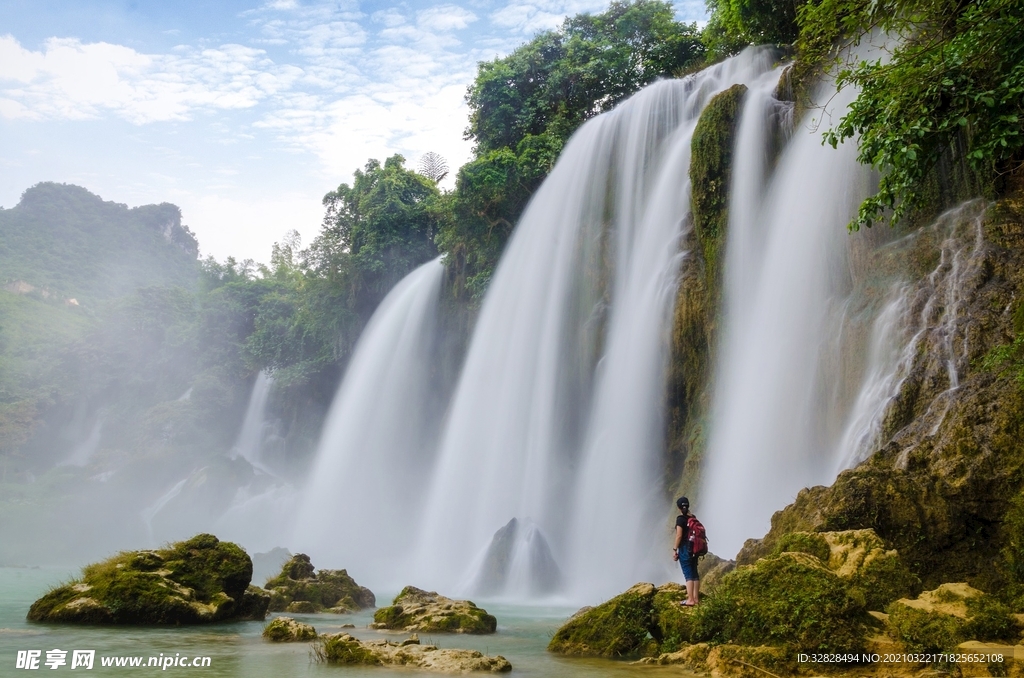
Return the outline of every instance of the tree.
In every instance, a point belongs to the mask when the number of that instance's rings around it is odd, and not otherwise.
[[[420,160],[418,165],[419,173],[431,180],[436,184],[443,180],[449,174],[449,169],[446,160],[436,152],[431,151],[423,155]]]

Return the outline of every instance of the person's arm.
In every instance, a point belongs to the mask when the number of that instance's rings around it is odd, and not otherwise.
[[[675,530],[675,537],[673,549],[673,560],[678,560],[678,550],[681,545],[683,537],[683,531],[682,526],[676,525]]]

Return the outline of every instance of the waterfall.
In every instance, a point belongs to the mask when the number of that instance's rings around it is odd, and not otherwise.
[[[326,567],[346,567],[361,581],[372,585],[393,586],[399,574],[408,571],[414,534],[423,528],[422,518],[418,518],[424,489],[423,478],[428,473],[433,445],[431,361],[435,342],[437,305],[444,268],[438,258],[412,271],[385,297],[362,333],[326,419],[313,466],[293,530],[295,546]]]
[[[268,398],[274,381],[264,369],[257,375],[240,431],[230,454],[231,459],[241,456],[255,468],[265,473],[270,473],[264,465],[262,457],[262,447],[266,432],[265,411]]]
[[[712,537],[712,550],[727,558],[736,553],[746,538],[764,535],[772,513],[790,503],[801,488],[832,481],[835,471],[826,451],[832,447],[829,437],[836,416],[829,393],[839,375],[827,368],[829,336],[840,329],[845,296],[850,282],[847,249],[850,239],[845,228],[870,188],[871,172],[856,160],[856,143],[847,142],[834,149],[822,144],[820,124],[836,121],[855,93],[848,88],[829,99],[828,84],[822,87],[816,100],[830,102],[825,109],[811,109],[793,133],[772,173],[743,182],[747,165],[763,166],[766,143],[764,89],[758,87],[744,105],[733,163],[738,169],[729,202],[730,220],[726,250],[723,333],[719,350],[711,423],[700,502],[695,508]]]
[[[773,67],[774,53],[756,48],[686,79],[656,82],[610,112],[585,123],[570,139],[552,172],[526,208],[496,270],[483,304],[445,424],[423,518],[416,521],[421,538],[415,554],[424,585],[455,591],[478,577],[473,571],[497,531],[514,518],[534,526],[549,546],[573,597],[592,600],[618,591],[644,577],[665,575],[651,555],[659,538],[664,499],[660,474],[667,332],[680,262],[679,242],[689,223],[689,140],[702,108],[714,94],[736,83],[751,84]],[[531,591],[523,577],[510,572],[506,591],[507,596]]]

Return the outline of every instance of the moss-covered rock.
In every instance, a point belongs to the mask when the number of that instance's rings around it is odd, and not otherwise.
[[[814,557],[803,553],[786,552],[759,561],[753,565],[739,568],[724,577],[718,587],[707,595],[693,613],[691,640],[756,646],[764,644],[776,646],[787,645],[804,651],[823,652],[857,652],[863,647],[863,631],[869,620],[863,603],[848,595],[847,583]]]
[[[512,665],[503,657],[485,655],[477,651],[456,649],[440,649],[433,645],[422,645],[417,642],[394,643],[387,640],[371,641],[361,641],[348,634],[340,633],[322,638],[314,653],[318,661],[332,664],[378,666],[400,666],[444,673],[490,672],[494,673],[511,671]]]
[[[265,619],[268,611],[271,598],[270,593],[256,586],[250,585],[245,592],[238,613],[239,620],[261,620]]]
[[[639,654],[646,644],[655,625],[654,602],[658,590],[650,583],[640,583],[621,594],[595,607],[583,609],[567,621],[555,634],[549,644],[548,650],[565,655],[619,657]],[[662,602],[667,603],[672,594],[668,594]],[[666,616],[664,623],[669,624],[672,620]]]
[[[773,556],[785,552],[797,552],[804,553],[814,556],[824,563],[828,563],[831,550],[828,542],[819,533],[801,532],[795,532],[784,535],[775,546]]]
[[[695,232],[701,245],[709,279],[717,279],[720,274],[721,256],[728,217],[727,211],[728,195],[731,179],[734,135],[743,98],[747,90],[746,85],[738,84],[716,95],[703,110],[693,134],[691,145],[691,162],[689,172],[691,186],[692,208]]]
[[[271,593],[269,610],[296,613],[314,613],[326,611],[336,613],[348,613],[375,606],[375,596],[368,588],[360,586],[348,574],[346,570],[316,570],[306,554],[297,554],[284,564],[279,575],[267,581],[266,587]]]
[[[311,625],[299,622],[293,618],[281,616],[274,619],[265,627],[262,633],[263,638],[273,642],[299,642],[316,640],[317,636],[315,628]]]
[[[928,653],[952,650],[965,641],[994,641],[1015,642],[1019,637],[1020,627],[1008,608],[995,598],[963,583],[943,584],[936,589],[925,592],[915,599],[901,599],[889,605],[887,623],[889,634],[911,652]]]
[[[105,561],[87,566],[79,579],[51,590],[31,606],[28,615],[29,621],[93,624],[196,624],[243,618],[260,618],[262,596],[252,593],[247,596],[252,570],[251,560],[244,550],[232,543],[219,541],[214,535],[202,534],[162,549],[121,553]]]
[[[795,675],[797,671],[796,653],[788,647],[764,646],[743,646],[726,644],[712,648],[704,662],[705,670],[716,676],[735,676],[739,678],[764,678],[765,674],[774,675]]]
[[[372,628],[413,632],[430,632],[484,634],[494,633],[497,625],[496,618],[470,601],[449,599],[434,592],[428,592],[408,585],[396,596],[391,606],[382,608],[375,612]]]

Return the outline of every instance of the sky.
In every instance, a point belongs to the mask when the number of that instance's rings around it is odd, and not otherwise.
[[[14,207],[24,190],[43,180],[79,184],[107,200],[130,205],[171,202],[182,208],[183,220],[197,235],[202,256],[268,261],[272,244],[296,229],[307,244],[321,229],[323,195],[345,182],[372,157],[380,160],[400,152],[412,169],[426,151],[442,154],[452,171],[445,184],[450,185],[456,169],[470,158],[471,144],[462,138],[469,114],[463,98],[480,62],[505,55],[540,31],[558,26],[567,15],[605,10],[609,0],[476,0],[393,3],[303,0],[0,0],[0,207]],[[674,4],[677,20],[704,22],[704,0],[678,0]]]

